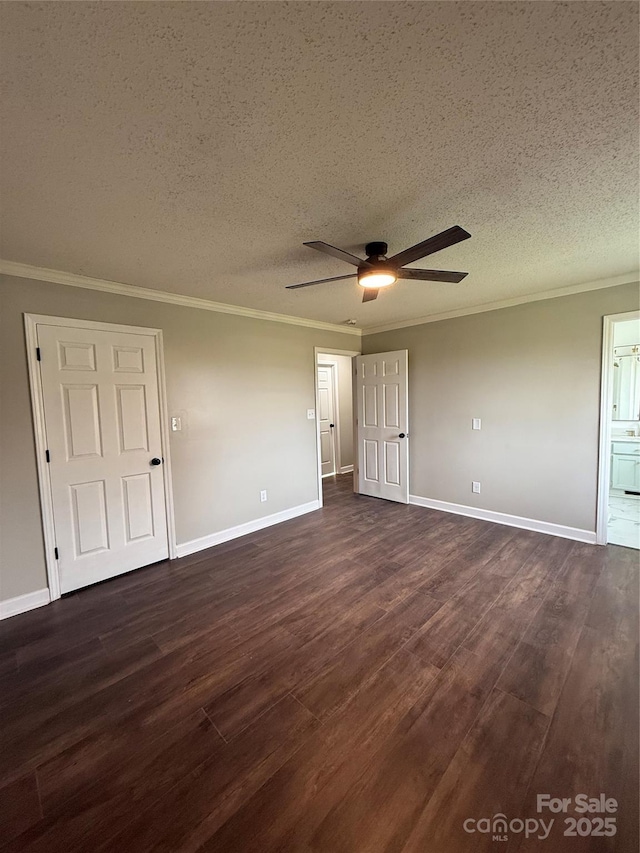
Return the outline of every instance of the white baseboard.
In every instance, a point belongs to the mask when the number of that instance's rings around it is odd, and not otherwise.
[[[297,517],[321,508],[321,504],[317,499],[304,504],[266,516],[193,540],[177,545],[177,556],[182,557],[218,545],[222,543]]]
[[[341,474],[352,473],[354,469],[354,465],[352,463],[351,465],[343,466],[339,469],[339,473]]]
[[[432,509],[484,520],[503,525],[510,526],[556,536],[590,544],[596,544],[596,531],[590,531],[538,520],[447,502],[418,496],[410,495],[408,503]]]
[[[50,603],[50,597],[49,590],[46,588],[11,598],[0,602],[0,620],[23,613]]]

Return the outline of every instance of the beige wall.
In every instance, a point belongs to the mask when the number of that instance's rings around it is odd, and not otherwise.
[[[314,422],[306,419],[306,408],[314,408],[314,346],[324,346],[339,349],[358,349],[360,340],[352,335],[211,312],[72,287],[1,276],[0,289],[0,601],[47,586],[43,549],[22,312],[160,328],[164,336],[169,412],[183,417],[183,431],[170,435],[178,544],[317,499],[317,463]],[[268,489],[268,503],[259,503],[260,489]]]
[[[314,346],[358,350],[359,339],[350,335],[251,319],[5,276],[0,278],[0,597],[2,601],[46,586],[22,314],[26,312],[162,328],[164,333],[169,410],[183,417],[183,432],[171,434],[177,541],[183,543],[317,498],[317,465],[314,422],[306,419],[306,408],[314,408]],[[601,332],[602,316],[639,308],[638,286],[632,284],[363,337],[363,353],[408,348],[410,384],[411,494],[592,530],[595,524]],[[482,417],[482,431],[471,431],[471,417]],[[471,494],[471,480],[481,480],[482,495]],[[268,488],[269,502],[260,505],[259,490]]]
[[[638,284],[620,286],[376,334],[363,337],[363,353],[409,349],[410,436],[410,492],[414,495],[526,517],[591,531],[595,530],[602,316],[639,308]],[[482,431],[471,431],[471,418],[482,418]],[[471,480],[481,481],[482,494],[471,493]]]

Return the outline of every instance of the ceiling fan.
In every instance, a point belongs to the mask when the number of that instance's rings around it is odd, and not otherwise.
[[[308,246],[354,265],[358,268],[356,273],[287,286],[287,289],[296,289],[324,283],[358,277],[358,282],[364,289],[362,302],[376,300],[380,288],[390,286],[400,279],[459,283],[468,273],[437,270],[404,269],[405,265],[455,244],[472,236],[467,231],[456,225],[413,246],[389,258],[385,257],[388,249],[386,242],[371,242],[365,245],[366,259],[362,259],[350,253],[321,241],[304,242]]]

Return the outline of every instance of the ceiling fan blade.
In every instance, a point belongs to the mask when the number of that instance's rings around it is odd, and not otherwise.
[[[369,265],[366,261],[341,249],[332,246],[322,241],[313,241],[309,242],[305,242],[303,245],[310,247],[356,266],[360,266],[364,264]]]
[[[362,303],[375,300],[377,298],[379,290],[372,288],[365,288],[363,294]]]
[[[286,289],[297,289],[324,283],[343,280],[357,277],[357,273],[352,274],[317,280],[308,282],[294,285],[286,286]]]
[[[463,280],[469,274],[465,272],[459,272],[435,270],[405,269],[400,269],[397,274],[399,279],[403,279],[457,283]]]
[[[413,246],[395,255],[387,260],[395,266],[402,266],[420,259],[428,255],[446,248],[472,236],[459,226],[456,225]]]

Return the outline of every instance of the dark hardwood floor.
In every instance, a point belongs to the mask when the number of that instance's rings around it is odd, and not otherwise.
[[[444,853],[451,851],[636,851],[638,844],[638,679],[638,552],[616,547],[601,548],[419,508],[354,496],[348,475],[325,483],[325,509],[184,559],[149,567],[67,597],[49,606],[0,623],[0,723],[1,737],[0,840],[5,851],[119,851],[220,851],[226,853],[285,851]],[[536,813],[536,794],[561,797],[605,795],[618,801],[616,836],[564,837],[564,814]],[[492,841],[492,834],[464,832],[463,821],[494,817],[499,812],[512,819],[556,818],[546,841],[511,830],[507,842]]]

